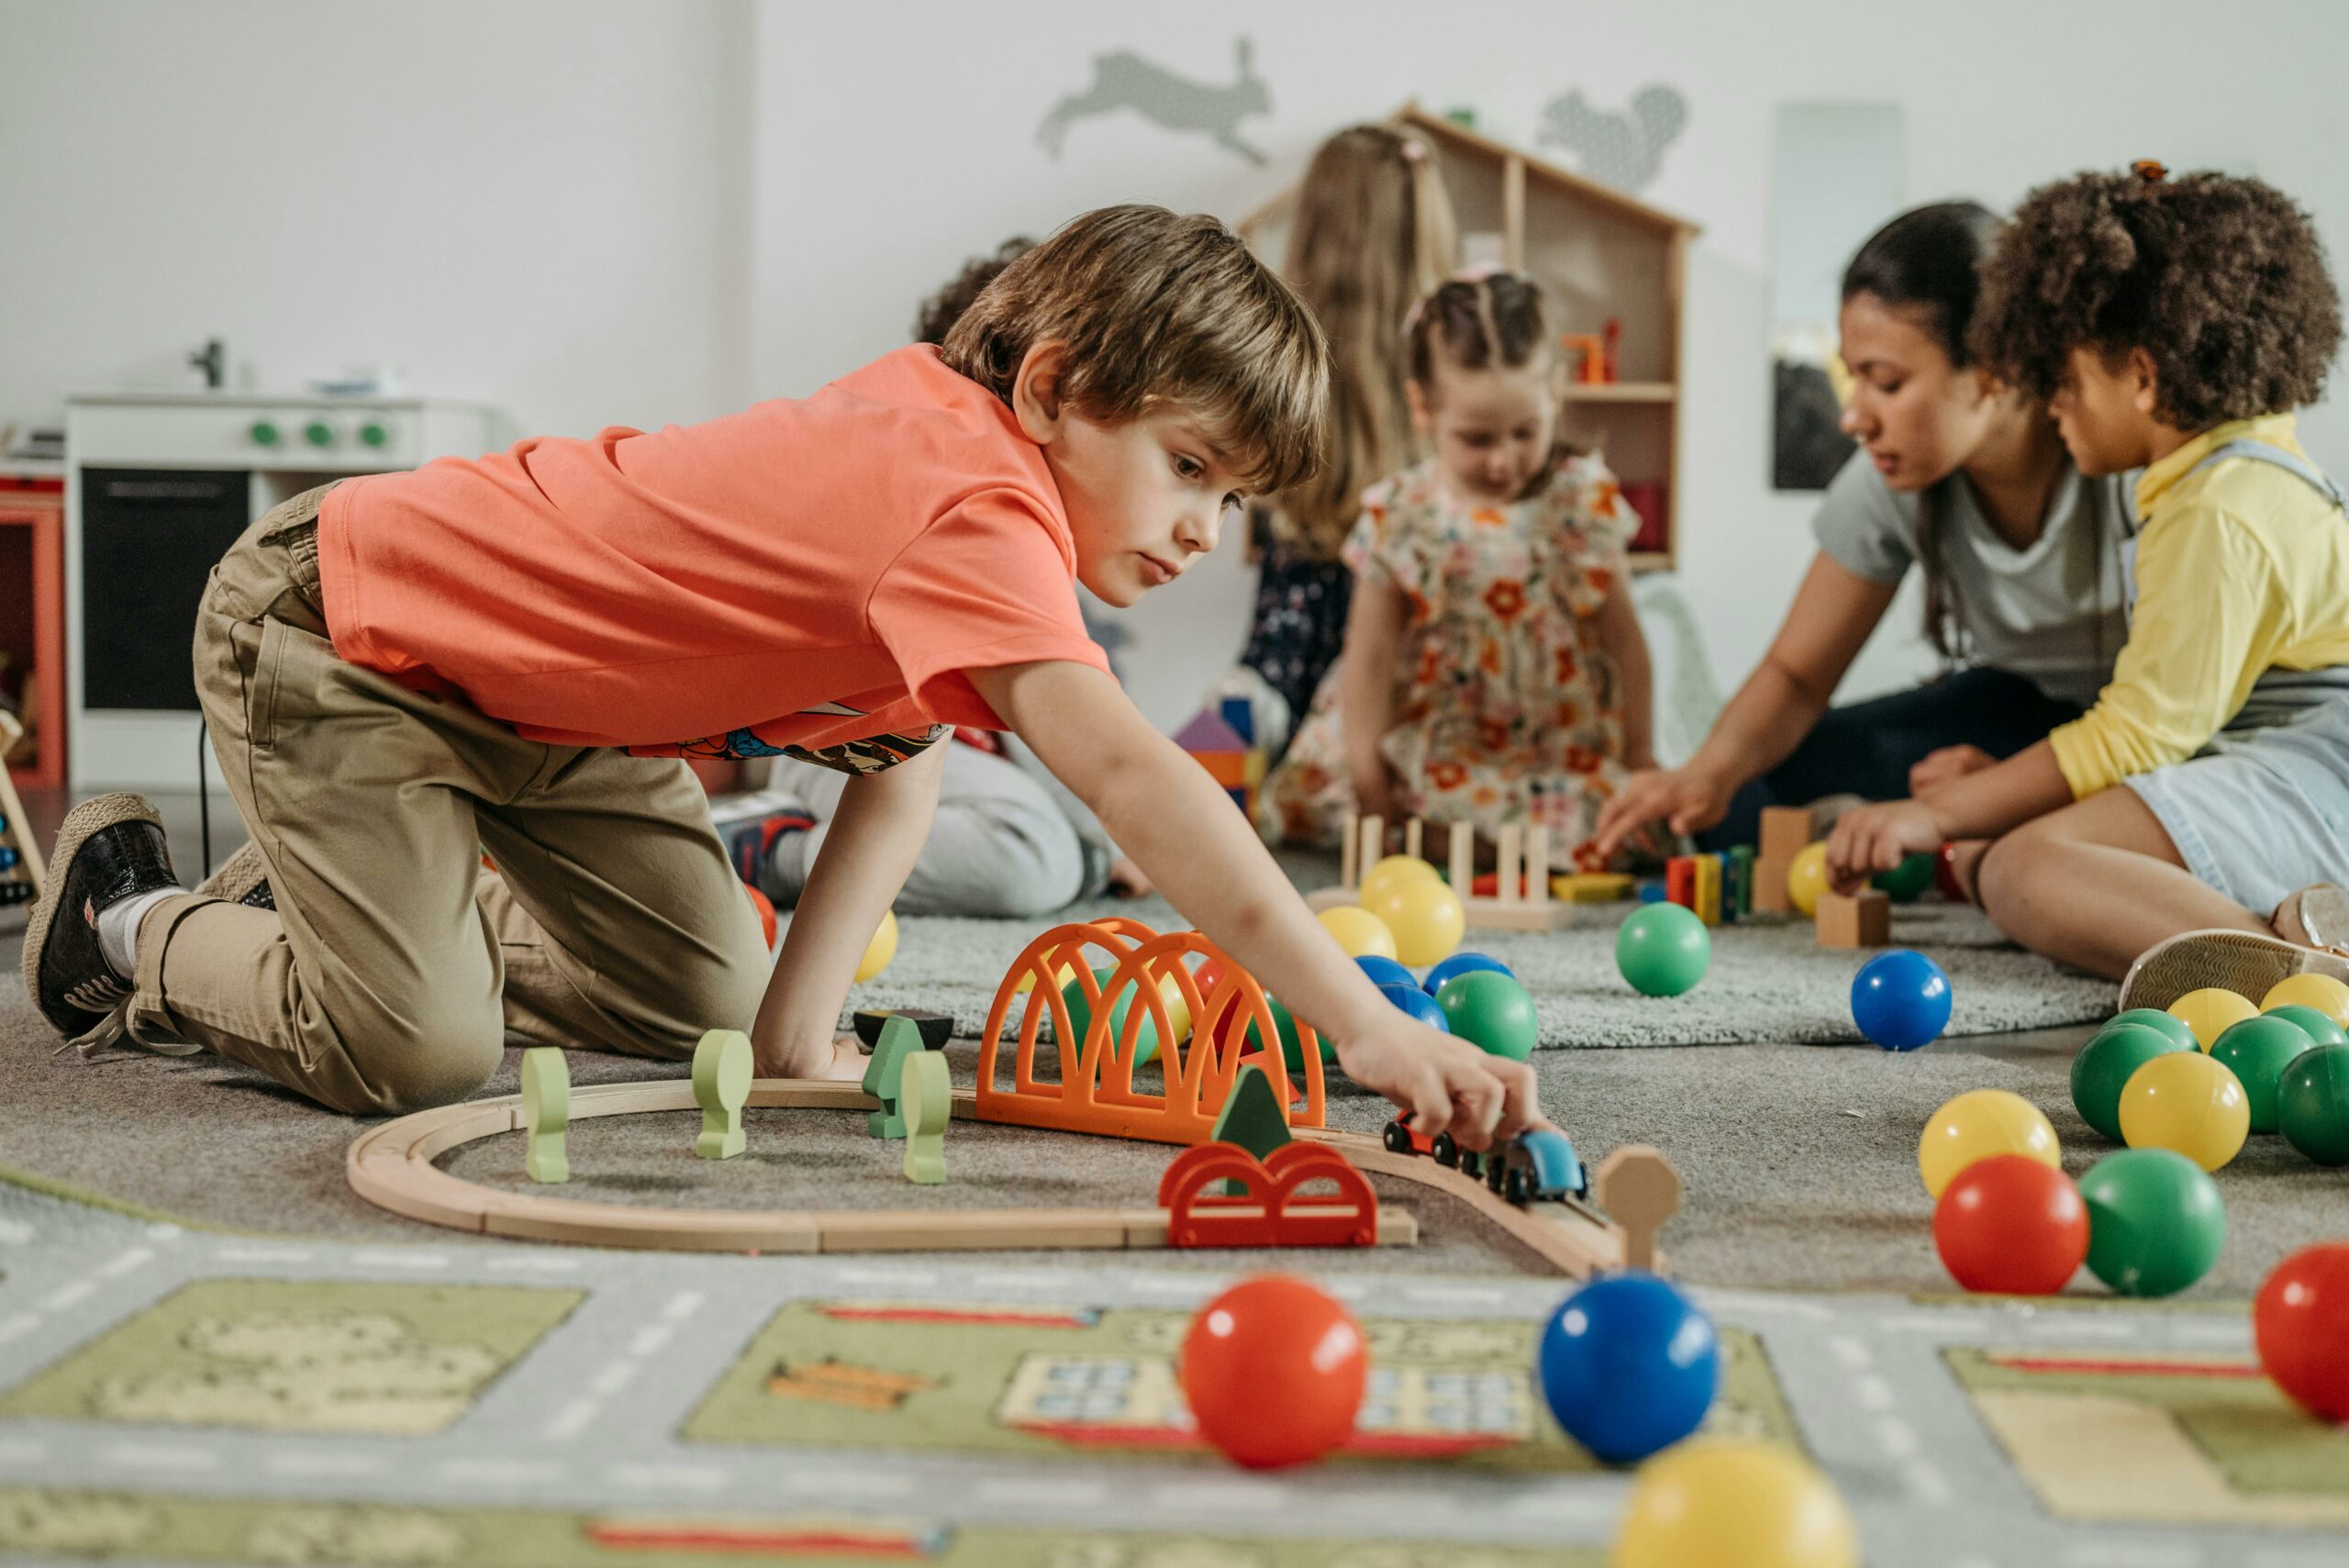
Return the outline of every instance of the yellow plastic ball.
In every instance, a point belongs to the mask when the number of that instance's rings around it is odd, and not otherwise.
[[[893,911],[885,911],[884,917],[861,958],[854,977],[857,982],[864,982],[880,974],[893,960],[898,944],[898,928]]]
[[[1318,917],[1349,957],[1359,958],[1369,954],[1395,960],[1398,952],[1395,936],[1380,917],[1359,906],[1342,906],[1321,911]]]
[[[1068,982],[1075,976],[1076,970],[1074,965],[1063,962],[1056,967],[1053,977],[1055,989],[1064,988]],[[1024,995],[1031,991],[1035,984],[1035,973],[1031,968],[1023,972],[1015,987],[1015,995]]]
[[[2248,998],[2233,991],[2214,987],[2195,990],[2176,999],[2166,1010],[2173,1017],[2187,1024],[2206,1054],[2220,1035],[2235,1024],[2258,1015],[2260,1010]]]
[[[1358,891],[1360,900],[1365,903],[1383,892],[1396,880],[1405,878],[1422,878],[1439,880],[1434,867],[1424,859],[1406,854],[1394,854],[1382,858],[1363,875]]]
[[[1386,886],[1375,901],[1364,903],[1364,909],[1382,921],[1393,935],[1397,961],[1414,968],[1438,963],[1457,950],[1465,930],[1464,909],[1458,895],[1440,879],[1404,878]]]
[[[2349,1029],[2349,985],[2328,975],[2310,973],[2293,975],[2277,983],[2260,1001],[2261,1013],[2287,1005],[2301,1005],[2326,1016],[2345,1029]]]
[[[2061,1148],[2051,1123],[2037,1107],[2018,1095],[1998,1089],[1979,1089],[1960,1095],[1941,1106],[1929,1120],[1919,1143],[1919,1167],[1928,1194],[1938,1201],[1944,1188],[1968,1165],[1994,1155],[2021,1154],[2053,1168],[2061,1169]]]
[[[1861,1561],[1855,1523],[1838,1492],[1816,1468],[1788,1449],[1756,1441],[1699,1440],[1669,1449],[1639,1470],[1608,1557],[1609,1568],[1857,1568]]]
[[[2132,1148],[2165,1148],[2186,1156],[2208,1173],[2221,1169],[2240,1152],[2249,1130],[2249,1102],[2239,1081],[2226,1065],[2200,1053],[2173,1051],[2149,1060],[2129,1077],[2119,1101],[2119,1119],[2124,1140]]]
[[[1787,873],[1787,894],[1795,907],[1806,917],[1815,917],[1818,900],[1828,885],[1826,861],[1827,846],[1823,840],[1805,846],[1790,862]]]

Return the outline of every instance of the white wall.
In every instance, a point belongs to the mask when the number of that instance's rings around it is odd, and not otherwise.
[[[0,0],[0,421],[56,417],[72,391],[193,384],[180,356],[213,334],[262,389],[296,390],[352,362],[399,362],[416,392],[493,402],[524,429],[586,433],[601,425],[711,417],[749,395],[750,7],[747,0],[656,5],[618,0],[409,0],[371,6],[301,0]]]
[[[1542,105],[1571,86],[1610,106],[1652,80],[1680,87],[1692,116],[1648,197],[1706,226],[1692,261],[1681,573],[1727,684],[1759,653],[1807,557],[1809,501],[1767,490],[1768,163],[1773,108],[1784,100],[1892,100],[1906,108],[1909,201],[1962,194],[2008,205],[2036,181],[2142,156],[2254,171],[2299,196],[2349,254],[2348,102],[2335,64],[2349,43],[2349,12],[2333,0],[2273,0],[2254,27],[2212,27],[2204,5],[2153,0],[2130,13],[2012,0],[1921,7],[1829,0],[1680,0],[1631,8],[1604,0],[1194,4],[1174,9],[1043,0],[993,13],[947,0],[861,6],[763,0],[415,0],[386,7],[291,0],[0,0],[0,420],[53,416],[69,390],[178,380],[177,355],[215,332],[273,388],[385,358],[406,365],[417,390],[494,401],[525,429],[565,433],[708,417],[752,397],[800,394],[904,340],[917,303],[972,253],[1105,202],[1141,199],[1235,216],[1291,177],[1327,132],[1413,97],[1475,106],[1486,128],[1531,146]],[[1056,162],[1033,135],[1049,106],[1086,83],[1094,53],[1130,47],[1202,81],[1228,80],[1238,33],[1252,36],[1274,109],[1241,130],[1273,157],[1265,169],[1125,113],[1075,124]],[[1249,584],[1235,548],[1136,612],[1138,696],[1168,724],[1237,649]],[[1848,689],[1876,689],[1923,666],[1900,611]],[[2311,446],[2349,470],[2349,419],[2337,400],[2307,421]]]

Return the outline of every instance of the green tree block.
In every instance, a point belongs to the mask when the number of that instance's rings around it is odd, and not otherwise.
[[[713,1029],[706,1032],[696,1046],[692,1067],[692,1083],[696,1102],[703,1109],[703,1126],[696,1144],[696,1154],[702,1159],[729,1159],[740,1155],[746,1145],[741,1116],[753,1076],[752,1047],[747,1034],[738,1030]]]
[[[875,1139],[897,1139],[907,1136],[907,1122],[900,1106],[902,1072],[907,1060],[926,1049],[918,1026],[904,1018],[892,1018],[882,1026],[862,1082],[863,1090],[881,1101],[881,1107],[868,1116],[868,1134]]]
[[[534,1182],[551,1184],[567,1182],[569,1175],[566,1143],[570,1109],[570,1083],[564,1053],[552,1046],[527,1049],[521,1065],[521,1102],[527,1137],[526,1174]]]
[[[951,1117],[951,1079],[944,1056],[924,1050],[904,1056],[900,1082],[900,1099],[905,1121],[907,1146],[903,1166],[907,1180],[923,1184],[944,1184],[943,1137]]]

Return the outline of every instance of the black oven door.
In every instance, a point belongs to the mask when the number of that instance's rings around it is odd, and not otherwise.
[[[85,708],[196,710],[191,652],[196,614],[208,572],[250,522],[250,475],[245,472],[84,468],[81,474],[81,628]]]

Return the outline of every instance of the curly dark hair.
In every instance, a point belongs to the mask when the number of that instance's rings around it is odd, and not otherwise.
[[[2158,376],[2157,418],[2181,431],[2199,431],[2227,421],[2291,409],[2318,400],[2342,335],[2341,301],[2311,219],[2296,202],[2263,182],[2205,172],[2167,179],[2157,165],[2143,164],[2126,174],[2086,173],[2033,190],[2008,226],[1985,266],[1971,339],[1976,360],[2034,395],[2051,398],[2063,383],[2075,349],[2093,348],[2110,363],[2140,348],[2151,356]]]
[[[941,291],[922,303],[915,328],[914,343],[942,345],[949,331],[988,284],[1013,261],[1035,248],[1036,241],[1025,236],[1016,236],[1004,241],[992,255],[973,257],[964,265],[961,272]]]

